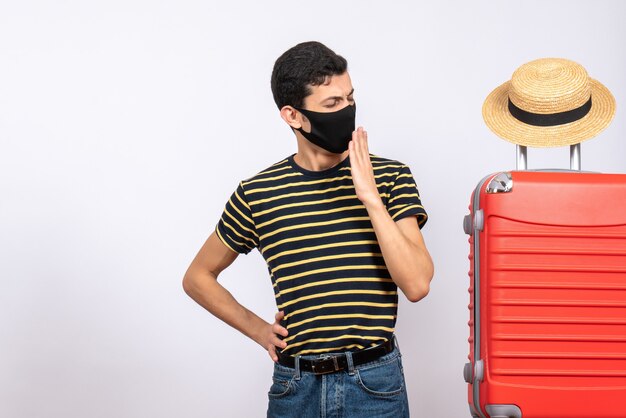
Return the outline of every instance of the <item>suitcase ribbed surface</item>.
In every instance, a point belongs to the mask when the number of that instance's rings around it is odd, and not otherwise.
[[[549,387],[587,387],[592,388],[626,386],[626,225],[606,227],[561,227],[526,223],[493,216],[489,221],[488,246],[490,279],[488,284],[489,316],[490,373],[494,380],[516,384]]]

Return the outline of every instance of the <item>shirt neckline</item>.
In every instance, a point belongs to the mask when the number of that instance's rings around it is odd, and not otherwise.
[[[288,157],[288,162],[293,169],[299,172],[304,175],[312,177],[324,177],[334,173],[338,171],[344,167],[349,166],[349,155],[343,160],[336,165],[327,169],[318,171],[309,170],[302,167],[297,164],[294,159],[295,153]]]

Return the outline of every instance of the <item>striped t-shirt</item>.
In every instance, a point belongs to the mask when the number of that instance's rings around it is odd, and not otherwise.
[[[379,344],[391,338],[396,322],[398,298],[397,288],[387,269],[371,222],[364,206],[356,196],[348,157],[336,166],[320,171],[311,171],[298,166],[291,155],[246,180],[241,181],[227,203],[216,228],[219,238],[233,251],[246,254],[257,247],[267,263],[278,309],[286,312],[282,325],[288,329],[287,346],[282,352],[289,356],[360,349]],[[392,219],[396,221],[407,216],[416,216],[421,229],[427,219],[411,171],[406,164],[370,154],[378,191]]]

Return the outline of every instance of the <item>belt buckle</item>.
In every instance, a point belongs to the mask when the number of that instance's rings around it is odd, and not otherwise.
[[[327,356],[323,357],[317,361],[312,361],[312,370],[314,374],[319,375],[333,373],[342,370],[338,363],[337,356]]]

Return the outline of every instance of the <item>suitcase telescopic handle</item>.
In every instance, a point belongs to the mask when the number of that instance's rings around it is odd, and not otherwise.
[[[580,142],[576,144],[570,145],[570,170],[574,170],[581,171],[581,147]],[[517,163],[516,170],[527,170],[527,147],[520,145],[516,145]]]

